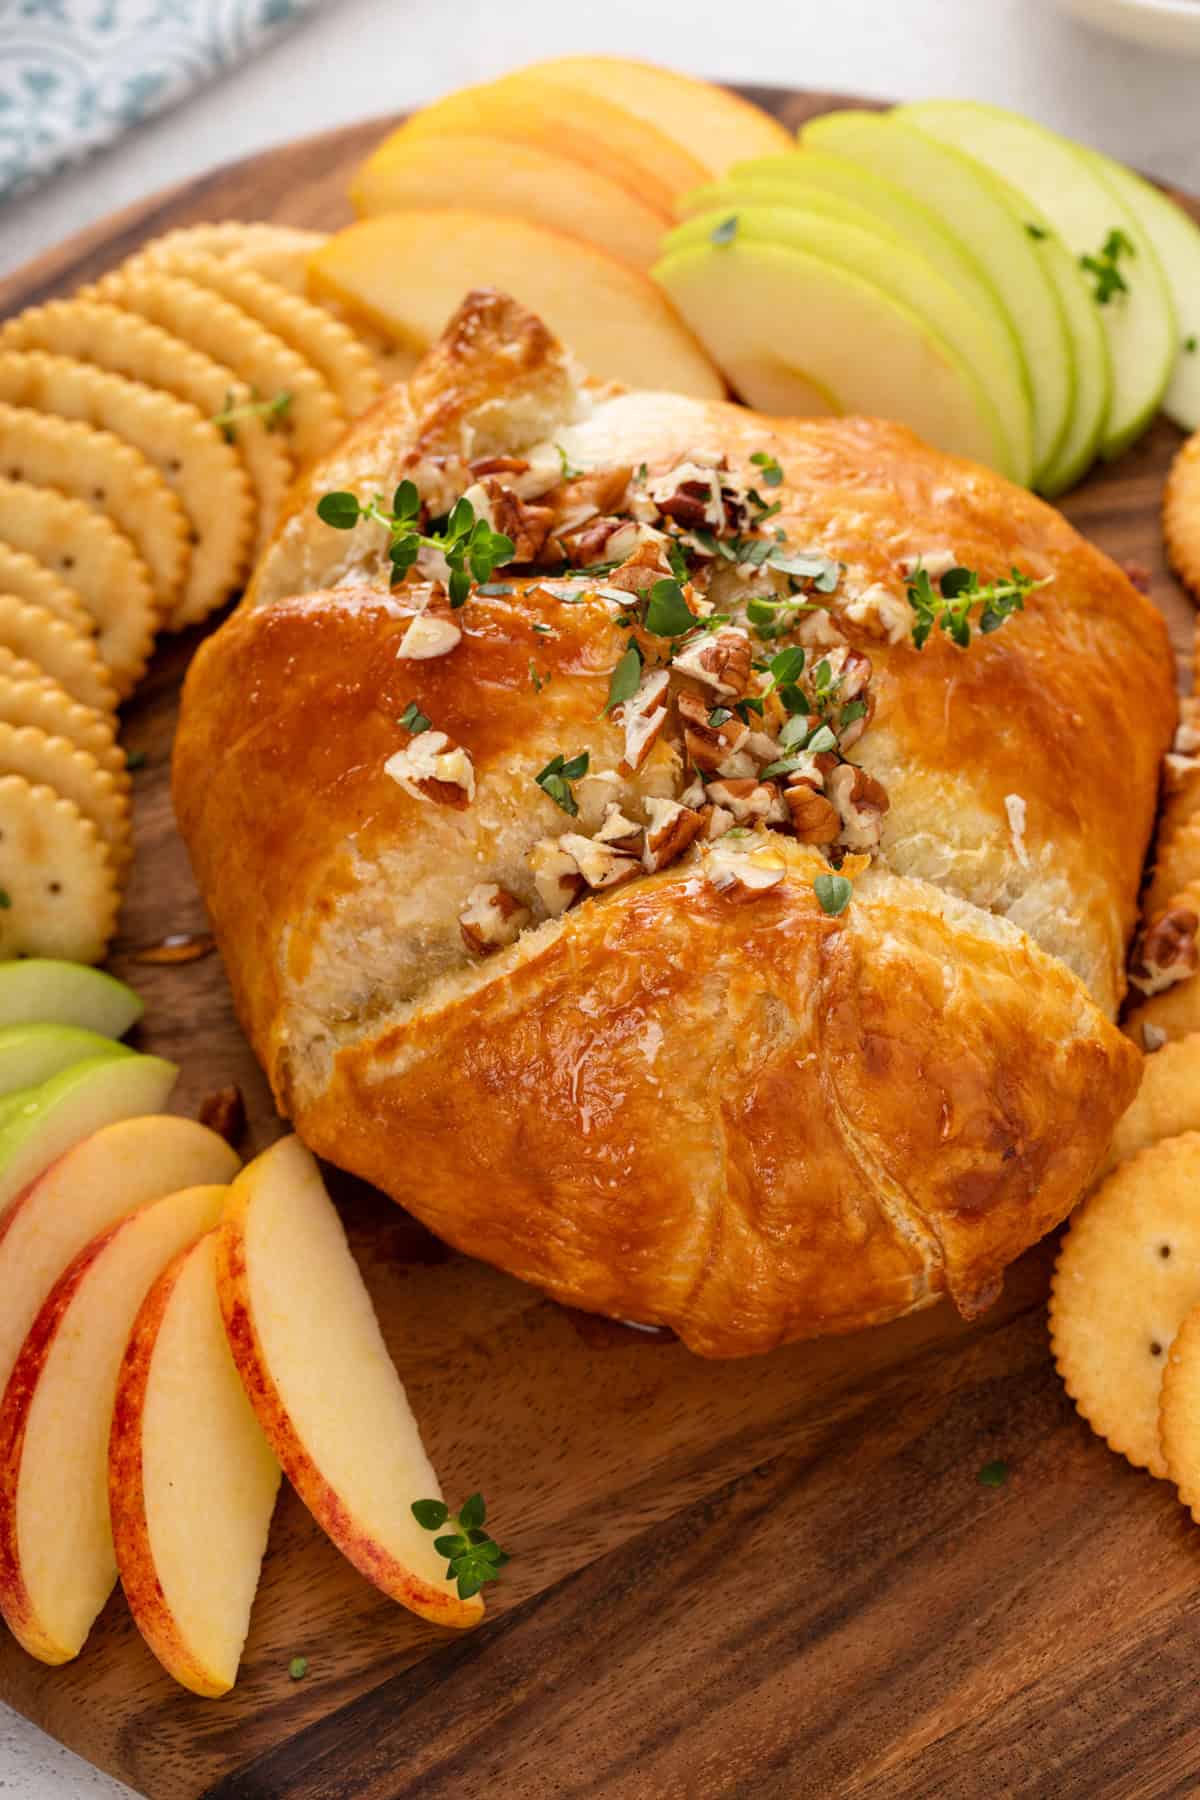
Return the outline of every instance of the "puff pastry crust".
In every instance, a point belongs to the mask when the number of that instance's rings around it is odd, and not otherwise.
[[[1176,711],[1163,621],[1122,572],[1045,505],[986,470],[936,453],[899,426],[863,419],[779,420],[724,404],[589,388],[541,325],[499,295],[472,295],[410,383],[392,390],[303,481],[242,605],[193,660],[175,750],[175,806],[246,1028],[284,1112],[315,1151],[377,1183],[445,1238],[577,1306],[673,1327],[695,1351],[724,1357],[891,1318],[947,1294],[969,1315],[995,1297],[1006,1265],[1067,1213],[1103,1159],[1112,1127],[1137,1085],[1139,1056],[1113,1026],[1159,775]],[[315,498],[334,487],[387,493],[405,473],[449,505],[480,458],[516,454],[535,465],[548,446],[582,471],[678,459],[706,446],[752,483],[766,451],[783,469],[772,527],[846,565],[831,615],[842,640],[871,658],[873,711],[852,758],[888,791],[879,850],[842,915],[822,911],[812,881],[829,866],[815,845],[769,831],[770,885],[752,894],[714,878],[715,845],[697,837],[672,864],[553,912],[531,871],[531,849],[570,824],[534,779],[556,753],[587,751],[606,805],[635,820],[651,800],[677,798],[688,773],[671,729],[634,771],[605,698],[629,633],[615,600],[526,573],[454,613],[454,649],[416,661],[401,651],[420,601],[386,585],[380,528],[333,533],[315,517]],[[903,625],[905,572],[944,549],[988,579],[1015,566],[1045,582],[1007,626],[961,650],[938,632],[919,653]],[[466,786],[414,785],[394,777],[412,701],[470,761]],[[521,927],[483,957],[464,924],[466,900],[481,887],[503,891]],[[584,829],[603,809],[578,785]]]

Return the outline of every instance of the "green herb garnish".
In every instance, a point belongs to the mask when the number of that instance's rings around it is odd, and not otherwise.
[[[299,1681],[307,1675],[309,1665],[308,1659],[302,1656],[296,1656],[291,1659],[288,1666],[289,1677],[294,1681]]]
[[[554,447],[560,459],[562,477],[565,482],[578,478],[584,472],[579,468],[573,466],[570,462],[566,452],[560,444],[555,443]]]
[[[1197,351],[1198,343],[1197,334],[1190,334],[1183,342],[1183,350],[1187,353],[1191,354]]]
[[[1028,221],[1025,224],[1025,230],[1028,236],[1033,239],[1038,241],[1046,239],[1049,235],[1046,228],[1034,222]]]
[[[1129,292],[1128,284],[1118,265],[1122,256],[1136,257],[1136,248],[1122,229],[1116,228],[1108,233],[1098,254],[1079,256],[1080,267],[1094,279],[1093,297],[1099,305],[1107,305],[1116,295]]]
[[[534,659],[530,657],[528,667],[530,681],[535,692],[540,693],[546,684],[548,677],[543,678],[539,673]]]
[[[129,771],[134,771],[144,766],[147,760],[147,755],[144,750],[139,749],[126,752],[126,766]]]
[[[604,711],[608,713],[629,699],[636,692],[640,682],[643,664],[642,654],[636,642],[632,638],[612,672],[606,705]]]
[[[589,763],[589,753],[585,750],[569,760],[564,759],[561,753],[552,758],[534,780],[553,801],[565,812],[571,816],[577,816],[579,810],[570,784],[586,773]]]
[[[977,1479],[979,1484],[987,1487],[996,1488],[1003,1486],[1007,1479],[1009,1473],[1008,1464],[1002,1460],[995,1460],[984,1465],[978,1470]]]
[[[751,463],[762,470],[762,479],[765,486],[772,488],[779,486],[783,479],[783,470],[777,459],[770,452],[760,451],[752,454],[750,459]]]
[[[970,612],[977,604],[981,609],[978,623],[980,631],[986,634],[998,629],[1012,613],[1023,610],[1025,597],[1032,591],[1047,584],[1050,577],[1038,581],[1013,567],[1008,578],[981,586],[976,572],[962,567],[954,567],[943,575],[937,589],[925,568],[918,566],[908,581],[906,595],[915,616],[911,634],[914,645],[922,650],[936,624],[962,648],[968,647],[971,637]]]
[[[651,586],[644,622],[646,630],[657,636],[678,637],[693,629],[698,621],[688,606],[678,580],[663,577]]]
[[[337,491],[325,494],[317,503],[317,513],[324,523],[338,530],[350,530],[362,519],[372,519],[384,526],[389,534],[388,556],[392,566],[392,585],[396,585],[413,565],[422,546],[442,553],[450,570],[448,588],[452,608],[464,605],[473,582],[486,584],[497,567],[512,560],[515,548],[511,539],[492,530],[486,519],[476,517],[472,503],[462,496],[446,518],[442,534],[422,534],[417,528],[421,502],[415,483],[406,479],[396,489],[390,514],[385,510],[379,497],[363,504],[353,492]]]
[[[10,895],[6,889],[0,888],[0,910],[9,910],[12,906],[12,900]]]
[[[727,247],[733,242],[736,236],[739,222],[737,214],[729,216],[719,223],[710,233],[710,241],[714,246]]]
[[[289,410],[293,397],[289,390],[281,390],[270,399],[259,399],[257,388],[250,388],[251,400],[238,402],[233,391],[227,391],[225,408],[211,417],[210,422],[217,426],[228,443],[235,443],[235,427],[238,422],[253,418],[260,418],[269,432]]]
[[[831,916],[837,916],[844,912],[851,900],[853,889],[851,881],[846,877],[835,874],[822,874],[815,877],[813,884],[815,894],[824,912]]]
[[[412,1503],[412,1511],[419,1524],[427,1530],[437,1531],[448,1522],[458,1529],[436,1539],[434,1549],[448,1560],[446,1579],[456,1581],[458,1595],[462,1600],[474,1596],[486,1582],[497,1579],[500,1568],[511,1559],[483,1528],[487,1510],[482,1496],[476,1492],[463,1504],[457,1516],[452,1516],[444,1502],[436,1500],[422,1500]]]
[[[431,728],[431,719],[421,711],[415,701],[410,701],[401,715],[399,721],[400,725],[414,735],[420,735],[427,731]]]

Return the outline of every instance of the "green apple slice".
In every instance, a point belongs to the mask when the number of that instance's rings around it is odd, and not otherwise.
[[[724,248],[709,244],[682,249],[663,259],[652,271],[692,329],[749,404],[767,413],[798,415],[829,410],[815,397],[826,394],[835,410],[898,419],[942,449],[989,464],[1001,450],[979,381],[956,353],[916,313],[852,271],[788,246],[736,240]]]
[[[834,153],[923,202],[965,249],[999,301],[1020,343],[1033,394],[1035,480],[1049,466],[1067,431],[1075,387],[1074,358],[1059,296],[1037,253],[1037,247],[984,167],[887,115],[844,110],[814,119],[801,131],[802,163],[811,154]]]
[[[880,214],[850,198],[779,175],[752,174],[756,164],[743,164],[744,173],[691,190],[679,203],[678,210],[681,219],[715,211],[726,217],[746,205],[791,205],[886,236],[895,241],[905,241],[900,233]],[[769,159],[773,162],[799,163],[800,158],[793,157]]]
[[[105,972],[88,965],[54,959],[30,958],[0,963],[0,1027],[21,1023],[58,1023],[94,1031],[111,1038],[120,1038],[143,1015],[143,1002],[132,989]]]
[[[1187,212],[1163,192],[1120,163],[1092,149],[1087,154],[1114,187],[1130,211],[1135,214],[1155,248],[1173,297],[1179,342],[1177,357],[1162,406],[1175,423],[1188,432],[1200,429],[1200,228]]]
[[[1014,190],[1009,190],[1030,224],[1047,234],[1037,241],[1037,248],[1047,270],[1055,279],[1073,347],[1076,370],[1075,401],[1066,432],[1051,463],[1044,470],[1038,483],[1041,493],[1053,499],[1080,480],[1100,453],[1110,415],[1112,395],[1112,365],[1107,335],[1091,291],[1081,277],[1078,265],[1043,215]]]
[[[148,1055],[113,1056],[109,1054],[73,1064],[33,1091],[26,1103],[0,1126],[0,1216],[16,1196],[51,1163],[85,1137],[118,1119],[162,1112],[177,1077],[177,1065]]]
[[[1025,117],[978,101],[924,101],[899,107],[896,117],[941,141],[951,144],[988,165],[1022,193],[1037,202],[1073,256],[1098,255],[1112,231],[1121,231],[1133,250],[1120,267],[1129,287],[1098,308],[1112,359],[1113,398],[1100,452],[1110,459],[1129,446],[1148,425],[1159,407],[1173,367],[1179,343],[1172,299],[1151,240],[1114,187],[1081,148]]]
[[[748,206],[737,211],[737,243],[780,244],[852,271],[873,284],[885,280],[887,293],[925,321],[975,375],[980,387],[979,404],[1001,449],[993,464],[1011,478],[1027,486],[1032,474],[1032,422],[1027,392],[1007,334],[996,329],[923,257],[900,243],[821,214],[790,207]],[[712,243],[712,233],[727,215],[722,209],[689,220],[664,240],[663,255]]]
[[[101,1034],[80,1028],[41,1022],[0,1027],[0,1098],[21,1089],[38,1086],[74,1064],[89,1058],[130,1056],[134,1053],[129,1047]]]

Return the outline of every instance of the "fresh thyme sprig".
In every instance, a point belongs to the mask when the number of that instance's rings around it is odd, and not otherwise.
[[[1115,296],[1129,292],[1129,285],[1118,265],[1122,256],[1136,257],[1136,247],[1121,229],[1115,228],[1107,234],[1099,253],[1079,256],[1080,267],[1094,279],[1093,297],[1099,305],[1108,305]]]
[[[852,882],[845,876],[838,874],[821,874],[814,878],[813,886],[816,897],[824,912],[830,916],[837,916],[844,912],[850,902],[853,892]]]
[[[431,1531],[438,1531],[448,1522],[457,1529],[434,1540],[434,1550],[447,1558],[446,1579],[456,1581],[460,1599],[472,1598],[485,1583],[497,1579],[501,1567],[511,1559],[483,1528],[486,1515],[485,1503],[481,1494],[475,1493],[465,1501],[457,1515],[451,1515],[444,1501],[430,1499],[413,1502],[411,1509],[420,1526]]]
[[[469,594],[472,582],[486,584],[496,569],[513,559],[515,546],[510,538],[493,530],[486,519],[476,517],[471,501],[461,496],[445,520],[442,533],[424,534],[418,528],[421,501],[415,483],[406,479],[396,488],[390,513],[385,510],[381,497],[365,502],[349,491],[327,492],[317,503],[317,513],[324,523],[338,530],[351,530],[363,519],[374,519],[389,532],[388,556],[392,566],[392,585],[396,585],[413,565],[422,547],[441,552],[450,570],[448,586],[451,607],[462,607]]]
[[[589,752],[584,751],[567,760],[561,753],[555,755],[534,778],[537,784],[564,812],[573,817],[579,813],[571,784],[587,772],[590,758]]]
[[[1013,566],[1009,578],[981,586],[977,572],[959,566],[946,571],[936,589],[927,570],[919,565],[908,580],[906,594],[914,615],[911,636],[916,649],[923,649],[936,624],[962,648],[968,647],[971,637],[970,611],[978,605],[981,609],[977,627],[984,635],[996,630],[1015,612],[1022,611],[1027,594],[1048,583],[1050,576],[1037,581]]]
[[[762,480],[764,485],[771,488],[779,486],[783,479],[783,470],[777,459],[768,451],[759,451],[752,454],[750,459],[751,463],[762,471]]]
[[[238,402],[233,390],[227,391],[225,409],[212,416],[210,422],[217,426],[228,443],[236,442],[235,429],[237,423],[254,418],[261,419],[266,429],[271,432],[291,407],[293,396],[289,390],[281,390],[270,399],[260,399],[257,389],[252,387],[250,400]]]

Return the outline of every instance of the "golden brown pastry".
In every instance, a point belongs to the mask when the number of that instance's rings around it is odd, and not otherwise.
[[[1170,656],[1161,619],[1119,569],[1035,498],[878,420],[772,420],[730,405],[590,388],[540,324],[501,296],[472,295],[408,385],[393,390],[305,480],[240,609],[195,657],[175,748],[175,805],[246,1027],[282,1108],[315,1151],[377,1183],[447,1239],[578,1306],[671,1326],[698,1352],[727,1356],[893,1317],[947,1292],[968,1315],[995,1297],[1005,1265],[1067,1213],[1103,1158],[1112,1126],[1136,1088],[1139,1057],[1113,1026],[1160,766],[1175,720]],[[407,476],[435,518],[465,492],[522,559],[453,609],[435,551],[389,592],[382,525],[331,530],[314,505],[330,489],[387,496]],[[916,648],[907,577],[956,563],[992,582],[1015,568],[1039,583],[1002,627],[960,648],[940,629]],[[644,595],[672,578],[695,620],[664,635]],[[853,890],[841,912],[826,880],[840,865]],[[769,660],[790,647],[806,658],[772,674]]]

